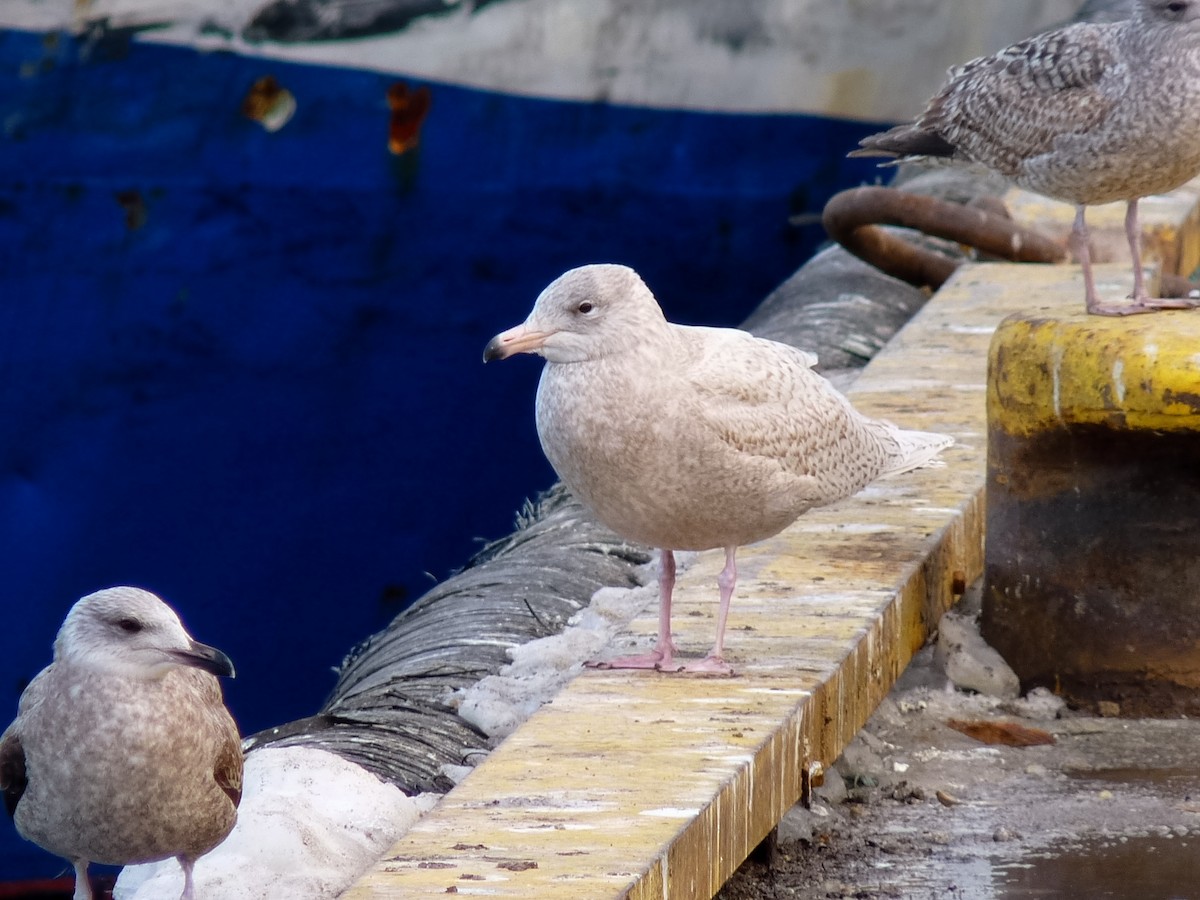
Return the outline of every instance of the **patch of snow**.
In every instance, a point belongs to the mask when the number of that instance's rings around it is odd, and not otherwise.
[[[299,747],[267,747],[247,755],[242,799],[236,826],[223,843],[197,861],[194,872],[196,896],[226,900],[265,900],[283,897],[306,898],[335,897],[366,872],[411,825],[440,799],[439,795],[405,796],[400,790],[327,750]],[[116,900],[178,900],[183,888],[182,871],[174,859],[126,868],[120,873],[113,895]]]
[[[628,623],[658,602],[658,584],[652,566],[644,566],[639,573],[648,582],[632,589],[607,587],[596,591],[589,605],[571,617],[564,631],[509,649],[511,664],[467,688],[456,691],[447,701],[462,717],[496,740],[507,736],[543,704],[549,700],[622,632]],[[695,555],[677,554],[677,568],[683,570]]]

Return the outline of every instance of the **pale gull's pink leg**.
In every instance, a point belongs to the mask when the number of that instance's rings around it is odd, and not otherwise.
[[[663,548],[660,554],[660,602],[658,635],[654,649],[648,653],[617,658],[588,664],[593,667],[611,669],[669,669],[673,667],[673,658],[676,651],[672,641],[670,620],[672,594],[675,582],[676,569],[673,551]]]
[[[88,860],[84,859],[72,860],[75,873],[75,888],[73,896],[73,900],[93,900],[93,895],[87,873],[88,865]]]
[[[1099,315],[1122,316],[1151,312],[1167,309],[1188,309],[1200,306],[1200,299],[1188,298],[1152,298],[1148,296],[1144,276],[1141,251],[1141,235],[1138,218],[1138,199],[1128,201],[1125,222],[1125,230],[1133,265],[1134,289],[1129,303],[1104,303],[1096,298],[1094,285],[1090,272],[1090,262],[1085,269],[1085,282],[1088,293],[1088,312]],[[1076,227],[1082,222],[1082,207],[1078,207]],[[1083,228],[1086,240],[1086,225]]]
[[[725,566],[717,578],[720,591],[720,600],[717,618],[717,629],[715,642],[712,649],[704,659],[686,664],[682,667],[682,671],[697,673],[724,675],[733,675],[733,669],[723,658],[723,643],[729,608],[737,579],[736,558],[736,546],[726,547]]]

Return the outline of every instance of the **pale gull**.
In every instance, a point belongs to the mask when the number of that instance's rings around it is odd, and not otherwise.
[[[1200,303],[1188,298],[1150,299],[1142,272],[1138,207],[1140,197],[1173,190],[1200,173],[1200,0],[1137,0],[1131,19],[1115,23],[1081,23],[1044,33],[951,70],[948,82],[915,121],[866,138],[850,156],[933,157],[983,164],[1024,188],[1076,205],[1071,247],[1082,267],[1088,312],[1121,316],[1167,308],[1190,308]],[[1098,298],[1092,273],[1085,206],[1126,200],[1126,231],[1134,268],[1132,303],[1106,302]]]
[[[233,676],[233,667],[223,652],[192,640],[171,608],[153,594],[134,587],[114,587],[82,597],[70,610],[55,640],[53,662],[33,679],[20,698],[17,717],[0,738],[0,785],[20,835],[71,862],[76,870],[75,900],[91,900],[87,872],[88,861],[119,865],[176,857],[185,872],[182,900],[193,898],[192,869],[195,860],[218,844],[234,826],[242,781],[242,755],[237,727],[224,705],[217,675]]]
[[[826,380],[811,370],[815,356],[735,329],[682,326],[668,323],[652,294],[635,271],[620,265],[590,265],[568,271],[543,290],[525,323],[495,336],[484,351],[485,362],[523,352],[545,357],[536,403],[537,428],[543,449],[561,479],[609,527],[623,536],[661,549],[659,636],[652,653],[609,661],[611,667],[664,669],[727,674],[732,670],[723,658],[725,622],[736,581],[736,547],[773,536],[806,511],[850,496],[878,477],[923,465],[953,441],[947,436],[907,431],[860,414]],[[716,641],[706,658],[679,666],[670,626],[675,551],[724,548],[726,563],[720,575]]]

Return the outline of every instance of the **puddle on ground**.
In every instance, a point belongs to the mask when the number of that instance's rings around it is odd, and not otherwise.
[[[1033,898],[1109,898],[1115,900],[1185,900],[1200,896],[1200,840],[1195,837],[1169,837],[1158,834],[1144,837],[1100,838],[1068,845],[1044,848],[1019,860],[994,861],[992,868],[993,895],[996,900],[1029,900]]]
[[[992,880],[996,900],[1062,897],[1111,898],[1115,900],[1163,900],[1200,897],[1200,835],[1186,828],[1175,830],[1151,827],[1150,834],[1120,837],[1096,837],[1044,847],[1017,860],[993,861]],[[1131,787],[1149,789],[1158,795],[1185,801],[1200,794],[1200,769],[1190,767],[1168,768],[1128,768],[1068,770],[1067,774],[1080,781],[1108,783],[1117,791]]]
[[[1130,785],[1154,788],[1156,792],[1182,799],[1188,799],[1190,795],[1200,794],[1200,769],[1187,767],[1171,768],[1148,768],[1142,769],[1130,768],[1081,769],[1066,769],[1065,774],[1078,780],[1110,782],[1118,786],[1126,786]]]
[[[909,900],[953,898],[957,900],[1196,900],[1200,900],[1200,822],[1189,816],[1166,816],[1171,826],[1155,821],[1124,821],[1124,835],[1089,833],[1086,813],[1077,821],[1077,830],[1037,840],[1032,826],[1024,838],[978,855],[965,851],[965,845],[947,854],[933,852],[924,859],[885,858],[873,864],[870,873],[859,878],[859,883],[886,896],[901,896]],[[1118,796],[1151,795],[1171,809],[1194,802],[1200,808],[1200,769],[1193,767],[1147,768],[1115,768],[1067,770],[1079,790],[1094,793],[1108,789]]]

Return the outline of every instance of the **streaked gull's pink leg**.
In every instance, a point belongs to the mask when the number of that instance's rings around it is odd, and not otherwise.
[[[589,663],[592,667],[610,669],[658,669],[669,670],[673,668],[673,658],[676,651],[672,641],[670,620],[672,595],[675,582],[676,568],[673,551],[663,548],[660,557],[660,602],[658,635],[654,649],[648,653]]]
[[[1141,255],[1141,236],[1138,221],[1138,199],[1134,198],[1127,203],[1127,209],[1125,219],[1125,228],[1133,266],[1134,282],[1134,288],[1132,298],[1135,305],[1144,304],[1149,300],[1146,290]]]
[[[1126,235],[1133,265],[1134,281],[1134,290],[1129,303],[1104,303],[1097,300],[1088,274],[1089,295],[1088,312],[1099,315],[1124,316],[1170,309],[1188,309],[1200,306],[1200,299],[1184,297],[1176,298],[1152,298],[1148,297],[1143,270],[1141,248],[1141,235],[1138,218],[1138,199],[1128,201],[1125,222]]]
[[[737,545],[726,548],[725,566],[718,576],[718,584],[720,591],[720,600],[717,618],[717,630],[714,646],[704,659],[686,664],[681,668],[684,672],[723,675],[733,675],[733,669],[723,658],[723,642],[730,603],[737,581],[736,555]]]
[[[180,900],[194,900],[193,871],[195,860],[189,857],[181,856],[177,858],[182,868],[184,875],[184,887],[181,895]]]
[[[1081,266],[1085,287],[1085,298],[1087,310],[1092,313],[1103,314],[1098,312],[1098,308],[1102,306],[1097,297],[1090,255],[1090,238],[1085,218],[1085,206],[1077,204],[1075,217],[1070,238],[1070,243],[1073,254]]]

